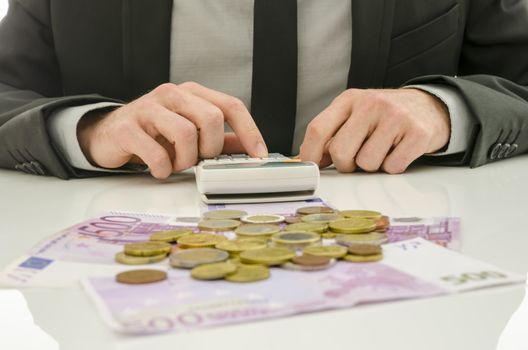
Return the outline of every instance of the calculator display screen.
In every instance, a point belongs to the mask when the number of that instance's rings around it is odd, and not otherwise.
[[[224,164],[211,164],[202,166],[205,169],[239,169],[260,168],[275,168],[296,167],[313,166],[313,163],[295,162],[272,162],[260,163],[254,162],[256,163],[246,163]]]

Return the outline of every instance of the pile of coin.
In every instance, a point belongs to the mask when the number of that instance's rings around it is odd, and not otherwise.
[[[231,282],[255,282],[270,278],[270,267],[277,267],[298,271],[316,271],[330,268],[335,265],[337,260],[360,263],[380,261],[383,257],[381,245],[388,239],[385,232],[389,225],[389,219],[378,212],[363,210],[352,210],[338,211],[326,206],[311,206],[298,209],[295,215],[286,217],[267,213],[253,215],[237,210],[217,210],[206,212],[197,226],[196,233],[191,227],[153,233],[149,242],[126,244],[123,252],[116,254],[116,261],[123,264],[134,265],[150,264],[162,261],[168,257],[172,268],[191,269],[191,277],[200,280],[211,280],[224,279]],[[117,281],[123,283],[148,283],[163,280],[159,270],[136,270],[138,275],[134,277],[134,271],[127,271],[128,275],[115,277]],[[234,232],[237,238],[229,239],[222,233]]]

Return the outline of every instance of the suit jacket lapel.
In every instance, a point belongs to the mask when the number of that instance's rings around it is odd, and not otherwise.
[[[352,21],[353,31],[351,65],[348,81],[348,87],[367,88],[376,88],[383,87],[383,82],[389,54],[390,48],[395,0],[352,0]]]
[[[144,0],[123,0],[123,68],[125,80],[127,84],[127,95],[131,98],[138,97],[162,83],[169,81],[170,71],[170,44],[172,9],[173,0],[158,0],[154,1]]]

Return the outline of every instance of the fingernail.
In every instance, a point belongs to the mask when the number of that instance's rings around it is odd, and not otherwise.
[[[261,158],[265,158],[268,157],[268,151],[264,143],[260,142],[256,145],[256,153],[257,157]]]

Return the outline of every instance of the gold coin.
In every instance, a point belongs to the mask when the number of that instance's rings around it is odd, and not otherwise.
[[[292,216],[289,216],[285,217],[285,222],[288,224],[292,224],[301,222],[301,217],[296,215]]]
[[[312,246],[306,247],[303,251],[304,254],[308,255],[321,256],[331,258],[336,258],[336,259],[344,257],[347,253],[347,248],[343,246],[335,245],[330,245],[328,246]]]
[[[217,244],[228,239],[225,236],[216,234],[191,234],[193,235],[184,236],[179,239],[178,242],[179,247],[184,248],[200,248],[213,247]]]
[[[325,232],[327,233],[322,233],[321,236],[323,239],[334,239],[337,235],[337,234],[329,232]]]
[[[343,234],[337,235],[335,239],[337,243],[341,245],[348,246],[359,243],[368,244],[372,244],[379,245],[385,243],[388,239],[387,235],[383,233],[372,232],[367,234]]]
[[[316,271],[325,270],[330,268],[336,264],[336,259],[329,259],[328,263],[321,265],[304,265],[291,262],[286,262],[285,264],[281,265],[282,268],[290,270],[299,271]]]
[[[348,248],[348,252],[353,255],[360,256],[366,256],[382,254],[382,249],[380,245],[370,244],[351,244]]]
[[[261,248],[263,249],[250,250],[240,253],[240,259],[242,263],[256,264],[271,265],[279,265],[287,261],[295,256],[294,252],[286,248],[276,247]]]
[[[217,210],[209,211],[207,212],[203,215],[205,219],[221,220],[228,219],[238,220],[242,217],[248,215],[248,213],[244,211],[238,210],[219,209],[221,210]]]
[[[226,251],[232,254],[237,254],[243,251],[255,249],[259,249],[267,247],[267,243],[260,239],[251,239],[243,239],[229,240],[216,244],[216,248],[221,250]]]
[[[255,224],[276,224],[284,222],[285,218],[284,216],[271,214],[260,214],[258,215],[248,215],[241,218],[242,221],[246,223]]]
[[[286,246],[296,248],[304,246],[313,244],[319,242],[321,239],[320,235],[313,232],[301,231],[288,231],[275,234],[271,237],[271,241],[282,246]]]
[[[327,224],[330,222],[341,219],[343,218],[334,213],[323,213],[321,214],[312,214],[303,216],[301,220],[304,222],[311,223],[320,223]]]
[[[323,233],[327,231],[329,226],[325,223],[311,222],[301,222],[299,223],[291,224],[285,227],[285,231],[305,231],[319,233]]]
[[[366,210],[343,210],[345,211],[340,211],[339,214],[340,215],[346,218],[361,218],[377,220],[381,218],[382,216],[381,212]]]
[[[298,208],[296,212],[299,215],[324,214],[323,213],[327,214],[331,213],[335,213],[335,210],[326,206],[310,206],[306,207]]]
[[[232,282],[243,283],[254,282],[264,280],[270,278],[270,270],[266,266],[258,265],[239,265],[237,269],[234,273],[225,276],[225,280]]]
[[[133,270],[122,272],[116,275],[116,281],[120,283],[129,284],[144,284],[158,282],[167,279],[167,273],[163,271],[159,270],[149,269],[144,269],[140,270]]]
[[[122,264],[129,265],[139,265],[156,263],[164,260],[167,256],[166,254],[162,254],[153,256],[134,256],[128,255],[123,252],[120,252],[115,255],[115,261]]]
[[[207,264],[225,261],[229,258],[229,254],[226,252],[221,250],[210,248],[199,248],[193,249],[181,250],[170,255],[170,262],[171,266],[181,268],[192,268],[203,264]]]
[[[245,224],[238,227],[235,232],[238,236],[251,237],[267,237],[273,234],[280,232],[280,226],[275,224]]]
[[[376,222],[371,219],[351,218],[353,219],[343,219],[335,221],[329,223],[329,229],[333,232],[337,233],[352,234],[368,233],[374,231],[376,228]]]
[[[380,231],[384,231],[387,230],[390,225],[390,220],[388,216],[382,216],[378,221],[377,219],[376,226],[377,224],[376,230]]]
[[[363,256],[348,254],[342,259],[349,262],[354,262],[358,263],[363,262],[374,262],[379,261],[383,259],[383,255],[381,254],[365,256]]]
[[[240,225],[240,222],[236,220],[228,220],[230,219],[222,220],[213,220],[207,219],[199,222],[198,226],[201,230],[206,231],[221,232],[232,231]]]
[[[170,243],[175,243],[179,238],[193,233],[193,230],[189,228],[181,228],[177,229],[164,231],[161,231],[153,233],[150,237],[150,241],[158,241]]]
[[[163,242],[145,242],[141,243],[132,243],[124,245],[124,250],[125,254],[135,256],[154,256],[159,255],[166,254],[170,253],[171,249],[171,245],[167,243]]]
[[[201,265],[196,267],[191,270],[191,276],[196,279],[203,280],[209,280],[222,279],[227,275],[235,272],[238,267],[234,264],[226,262],[221,262],[219,263],[207,264]]]

